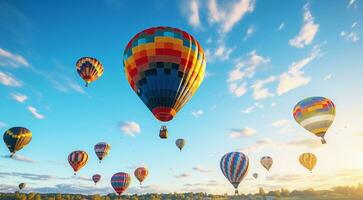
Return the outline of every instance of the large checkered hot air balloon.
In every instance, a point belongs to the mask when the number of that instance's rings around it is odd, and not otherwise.
[[[249,160],[247,156],[244,153],[240,152],[231,152],[226,154],[221,158],[220,165],[221,170],[224,175],[229,181],[233,186],[235,189],[235,194],[238,194],[238,189],[237,189],[240,183],[247,174],[249,169]]]
[[[307,130],[317,136],[321,138],[322,143],[325,144],[326,142],[324,137],[328,129],[334,121],[336,111],[335,110],[335,105],[331,100],[324,97],[311,97],[302,100],[296,104],[293,111],[293,115],[297,123],[298,123]]]
[[[124,50],[123,60],[126,77],[131,87],[158,120],[162,122],[167,122],[173,119],[179,110],[190,100],[201,84],[205,75],[206,58],[202,48],[195,38],[186,32],[176,28],[166,27],[153,27],[140,32],[131,39]]]

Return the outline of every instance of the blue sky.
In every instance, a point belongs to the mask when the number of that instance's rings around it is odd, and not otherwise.
[[[0,2],[0,126],[2,132],[13,126],[25,126],[33,132],[33,141],[19,153],[17,160],[0,158],[0,191],[14,191],[19,181],[28,182],[28,191],[60,191],[90,193],[97,192],[105,193],[112,192],[109,181],[112,174],[121,171],[132,173],[137,166],[146,165],[151,174],[140,189],[135,178],[128,193],[202,191],[214,193],[233,192],[232,187],[219,171],[219,160],[224,153],[236,150],[244,151],[251,159],[251,171],[240,186],[240,192],[256,192],[260,186],[270,189],[285,187],[290,189],[311,187],[326,188],[341,184],[357,184],[362,178],[363,163],[362,158],[363,127],[360,122],[363,117],[362,95],[361,91],[363,67],[363,47],[361,38],[363,18],[362,2],[358,0],[338,1],[261,1],[245,0],[223,1],[212,0],[168,1],[65,1],[60,4],[47,1],[32,2],[21,0]],[[173,26],[189,32],[200,42],[207,55],[207,76],[192,100],[179,112],[174,120],[168,124],[170,135],[169,140],[160,140],[157,135],[160,125],[131,89],[123,72],[122,56],[124,48],[133,35],[142,30],[154,26]],[[294,106],[301,99],[315,95],[324,96],[333,100],[337,106],[337,117],[327,136],[328,145],[320,145],[319,140],[295,123],[291,113]],[[76,72],[75,63],[81,56],[90,56],[100,59],[105,69],[103,76],[87,88]],[[87,151],[91,158],[75,179],[66,157],[71,151],[79,149]],[[297,162],[298,155],[306,151],[314,152],[320,157],[313,178]],[[109,142],[112,147],[109,157],[99,164],[93,151],[93,145],[100,141]],[[259,158],[265,155],[273,156],[275,162],[269,174],[259,165]],[[181,154],[173,142],[180,137],[185,138],[187,143]],[[103,177],[99,185],[95,188],[89,178],[95,173],[101,173]],[[0,155],[9,155],[5,145],[0,145]],[[252,180],[251,176],[254,171],[260,174],[259,180]]]

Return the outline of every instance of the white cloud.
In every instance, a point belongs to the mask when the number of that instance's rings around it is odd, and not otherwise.
[[[278,133],[287,133],[292,131],[293,129],[292,122],[290,120],[286,119],[280,119],[282,120],[278,120],[271,123],[271,127],[272,126],[277,129]]]
[[[3,128],[9,126],[4,122],[0,121],[0,128]]]
[[[345,39],[345,40],[349,42],[353,42],[353,43],[358,41],[360,39],[359,36],[358,32],[355,29],[355,27],[359,24],[356,22],[354,22],[351,27],[351,29],[346,31],[342,31],[340,34],[341,37]]]
[[[20,103],[24,103],[28,98],[27,96],[19,93],[11,93],[12,98],[18,102]]]
[[[268,138],[262,138],[264,139],[257,140],[255,144],[237,150],[246,153],[256,152],[268,147],[275,145],[275,142],[272,140]]]
[[[259,100],[274,96],[274,94],[269,91],[268,88],[263,87],[265,86],[265,85],[273,82],[276,81],[276,77],[274,76],[270,76],[269,78],[262,80],[257,80],[251,87],[253,90],[253,96],[254,100]]]
[[[257,29],[253,26],[251,26],[247,29],[246,34],[244,38],[244,40],[246,40],[253,36],[253,35],[256,31]]]
[[[246,127],[245,128],[239,129],[231,129],[228,135],[229,135],[230,138],[234,139],[239,138],[252,136],[252,135],[256,134],[256,130],[252,128]]]
[[[243,112],[241,113],[247,114],[251,113],[255,108],[255,106],[251,106],[249,107],[248,107],[240,112]]]
[[[239,97],[243,96],[247,91],[246,85],[248,84],[245,82],[240,84],[235,83],[231,83],[229,86],[229,91],[235,95],[233,96]]]
[[[332,78],[332,74],[330,74],[326,75],[323,79],[324,81],[328,80]]]
[[[19,155],[20,154],[16,154],[11,157],[9,155],[5,155],[1,156],[1,157],[9,159],[12,159],[23,162],[35,163],[38,162],[34,160],[25,156]]]
[[[220,23],[221,27],[220,28],[220,32],[222,33],[226,33],[230,31],[236,23],[240,21],[243,17],[244,15],[248,13],[253,12],[254,8],[255,2],[254,0],[240,0],[232,2],[230,0],[228,5],[224,5],[222,6],[217,4],[216,0],[209,0],[208,4],[209,14],[209,21],[212,23]]]
[[[272,102],[270,105],[272,107],[274,107],[278,104],[276,102]]]
[[[320,46],[316,46],[315,45],[309,56],[291,64],[288,71],[281,74],[278,79],[279,79],[279,83],[277,89],[277,93],[279,96],[292,90],[299,87],[306,85],[310,82],[311,78],[305,76],[303,70],[302,72],[302,68],[306,66],[308,64],[313,60],[321,56],[322,55],[321,53]]]
[[[187,173],[183,173],[179,175],[174,176],[179,179],[180,178],[186,178],[191,177],[191,174]]]
[[[134,136],[137,134],[139,134],[141,131],[140,125],[138,123],[131,121],[126,121],[121,123],[120,124],[120,129],[125,135]]]
[[[199,7],[198,0],[190,0],[189,3],[189,14],[188,12],[189,18],[189,24],[194,27],[196,28],[201,26],[201,24],[199,14]]]
[[[203,110],[199,109],[200,110],[192,111],[192,115],[197,118],[198,118],[203,115],[204,111],[203,113]]]
[[[289,41],[289,43],[290,45],[298,48],[302,48],[307,45],[311,44],[315,36],[319,30],[319,24],[314,23],[314,19],[309,9],[309,4],[305,4],[304,7],[304,15],[303,22],[304,22],[303,26],[300,31],[299,34]]]
[[[24,66],[29,67],[30,65],[26,59],[20,55],[16,54],[14,54],[1,48],[0,49],[0,66],[6,66],[15,67]]]
[[[349,9],[349,7],[353,7],[356,8],[357,6],[356,0],[349,0],[347,8],[348,7]]]
[[[198,165],[192,168],[192,169],[199,172],[204,173],[212,172],[212,170],[209,170],[200,165]]]
[[[40,114],[36,108],[31,106],[28,106],[28,109],[32,114],[35,118],[40,119],[44,119],[45,118],[44,115]]]
[[[0,83],[6,86],[14,87],[18,87],[22,86],[21,82],[17,80],[16,79],[12,74],[0,71]]]
[[[281,23],[278,28],[278,31],[282,30],[284,28],[285,24],[286,23]]]

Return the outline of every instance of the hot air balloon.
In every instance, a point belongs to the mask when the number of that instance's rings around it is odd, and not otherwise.
[[[162,122],[167,122],[173,119],[179,110],[190,100],[201,84],[205,75],[206,58],[202,48],[195,38],[186,32],[176,28],[166,27],[153,27],[140,32],[131,39],[124,50],[123,60],[126,77],[131,87],[134,91],[158,120]]]
[[[108,155],[111,147],[110,146],[110,145],[104,142],[100,142],[98,143],[94,146],[94,148],[95,152],[98,158],[100,163],[103,159],[104,158]]]
[[[131,178],[129,174],[128,173],[120,172],[115,174],[114,174],[111,179],[111,184],[114,189],[119,196],[128,188],[131,182]]]
[[[273,159],[269,156],[263,156],[260,160],[260,162],[264,168],[266,168],[269,172],[269,170],[271,167],[273,163]]]
[[[175,143],[176,145],[180,150],[181,151],[185,145],[186,141],[185,143],[185,140],[180,138],[181,139],[177,139]]]
[[[19,189],[20,190],[24,189],[26,187],[26,183],[21,183],[18,185]]]
[[[22,127],[13,127],[4,132],[3,139],[6,145],[11,153],[11,157],[18,151],[20,150],[30,142],[32,138],[32,134],[31,131],[26,128]]]
[[[168,137],[168,131],[166,126],[161,126],[160,132],[159,133],[159,137],[162,139],[167,139]]]
[[[222,157],[222,158],[220,162],[220,167],[225,177],[228,179],[235,189],[235,194],[238,194],[238,189],[237,191],[238,186],[243,179],[247,174],[249,169],[249,160],[247,156],[241,152],[231,152],[226,154]]]
[[[302,100],[296,104],[293,111],[293,115],[297,123],[298,123],[307,130],[317,136],[321,138],[321,142],[325,145],[326,141],[324,137],[328,129],[334,121],[336,111],[335,110],[335,105],[331,100],[324,97],[311,97]]]
[[[314,154],[310,153],[304,153],[299,156],[299,161],[301,164],[302,165],[311,172],[312,172],[313,169],[316,164],[317,160],[317,158]]]
[[[139,180],[140,184],[141,186],[141,184],[146,177],[148,176],[148,172],[147,168],[143,167],[138,167],[140,168],[137,168],[134,172],[135,177]]]
[[[96,80],[103,75],[103,67],[101,63],[97,59],[90,57],[82,57],[76,62],[77,71],[80,76],[86,83],[86,88],[88,85],[88,84]]]
[[[256,180],[258,177],[258,173],[253,173],[253,176]]]
[[[92,179],[95,184],[96,185],[99,181],[101,179],[101,175],[99,174],[94,174],[92,177]]]
[[[73,151],[73,152],[69,154],[68,159],[69,164],[70,164],[74,171],[74,175],[76,175],[77,171],[78,171],[87,164],[89,158],[88,154],[84,151],[80,151],[80,150],[78,151]]]

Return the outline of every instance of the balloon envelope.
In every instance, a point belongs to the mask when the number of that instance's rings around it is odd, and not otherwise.
[[[247,174],[249,169],[249,160],[247,156],[241,152],[231,152],[226,154],[221,158],[220,165],[221,170],[224,175],[229,181],[233,186],[235,189],[235,193],[238,193],[238,189],[237,191],[238,186],[243,179]]]
[[[20,183],[18,186],[20,190],[24,189],[26,187],[26,183]]]
[[[95,184],[95,185],[100,181],[101,177],[101,175],[100,174],[96,174],[92,176],[92,179]]]
[[[129,186],[131,182],[131,178],[129,174],[128,173],[120,172],[115,174],[114,174],[111,179],[111,184],[114,189],[118,195],[121,195]]]
[[[263,156],[260,160],[260,162],[264,168],[266,168],[269,172],[269,170],[271,167],[273,163],[273,159],[269,156]]]
[[[68,159],[69,164],[70,164],[74,171],[74,174],[87,164],[89,158],[87,153],[84,151],[73,151],[73,152],[69,154]]]
[[[4,142],[11,153],[13,154],[18,151],[20,150],[28,144],[29,144],[32,138],[32,134],[31,131],[26,128],[22,127],[13,127],[4,132],[3,138]]]
[[[206,58],[202,48],[195,38],[186,32],[176,28],[166,27],[155,27],[144,30],[137,34],[130,40],[125,49],[123,59],[126,77],[131,87],[158,120],[165,122],[172,120],[178,111],[187,103],[197,90],[201,84],[203,80],[205,72]]]
[[[110,145],[104,142],[100,142],[98,143],[94,146],[94,150],[100,162],[108,155],[111,147],[110,146]]]
[[[135,177],[139,180],[140,184],[145,180],[148,175],[148,169],[144,167],[141,167],[137,168],[134,172]]]
[[[293,111],[293,115],[297,123],[298,123],[307,130],[317,136],[321,138],[323,144],[326,143],[324,137],[328,129],[334,121],[336,111],[335,110],[335,105],[331,100],[324,97],[311,97],[302,100],[296,104]]]
[[[253,176],[256,180],[258,178],[258,174],[257,173],[253,173]]]
[[[185,145],[186,141],[185,143],[185,140],[180,138],[181,139],[177,139],[175,143],[176,145],[180,150],[181,151]]]
[[[90,57],[83,57],[79,59],[76,64],[77,71],[80,76],[86,83],[86,88],[88,84],[96,80],[103,75],[103,67],[101,63],[97,59]]]
[[[304,153],[299,156],[299,160],[300,164],[310,171],[311,173],[313,169],[316,164],[317,160],[317,158],[314,154],[310,153]]]

